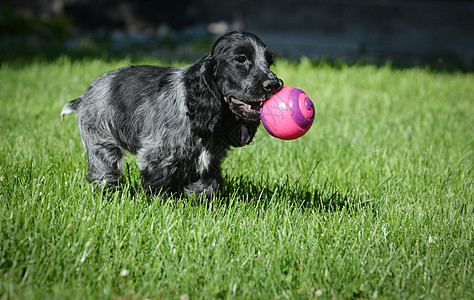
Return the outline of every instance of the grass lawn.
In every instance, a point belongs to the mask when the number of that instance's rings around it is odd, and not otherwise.
[[[474,74],[443,73],[420,69],[397,70],[389,67],[313,64],[305,60],[295,64],[281,59],[273,69],[286,84],[302,88],[315,102],[317,114],[313,128],[303,137],[292,142],[274,139],[261,127],[251,146],[233,150],[224,162],[225,190],[219,197],[205,201],[177,199],[147,201],[143,195],[135,192],[139,176],[133,157],[127,157],[125,165],[125,192],[104,200],[85,180],[86,156],[78,133],[75,115],[60,121],[59,114],[64,103],[81,95],[99,74],[132,63],[160,64],[156,60],[96,59],[74,60],[65,57],[52,61],[39,60],[29,63],[2,63],[0,74],[0,299],[185,299],[236,298],[240,299],[371,298],[393,298],[474,299],[473,254],[474,207],[473,198],[474,98]]]

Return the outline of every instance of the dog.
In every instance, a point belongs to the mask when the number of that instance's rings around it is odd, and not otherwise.
[[[272,52],[256,35],[246,32],[230,32],[217,39],[210,53],[195,63],[182,68],[165,67],[144,65],[123,67],[104,74],[97,78],[82,96],[65,104],[61,112],[61,116],[77,113],[79,130],[88,158],[88,181],[96,183],[107,191],[120,190],[121,163],[125,150],[136,155],[142,187],[148,195],[203,195],[207,197],[220,191],[224,184],[220,164],[230,148],[248,145],[254,137],[260,122],[259,110],[263,102],[283,88],[283,81],[269,69],[273,62]]]

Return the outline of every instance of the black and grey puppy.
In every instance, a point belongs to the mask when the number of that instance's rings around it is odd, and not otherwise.
[[[78,113],[78,128],[88,156],[88,180],[111,190],[118,188],[121,171],[121,162],[125,149],[137,156],[142,185],[149,194],[179,194],[184,192],[190,195],[194,193],[208,196],[221,188],[223,183],[220,164],[230,146],[239,147],[249,144],[253,139],[260,121],[259,110],[262,103],[282,88],[283,82],[269,69],[273,62],[271,53],[267,46],[254,34],[243,32],[231,32],[218,39],[213,46],[211,53],[192,65],[182,68],[147,66],[129,66],[106,73],[96,79],[82,96],[66,104],[62,109],[61,116]]]

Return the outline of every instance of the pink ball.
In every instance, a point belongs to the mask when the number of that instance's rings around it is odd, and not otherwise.
[[[261,121],[268,133],[275,137],[285,140],[290,140],[298,138],[305,134],[311,128],[315,115],[314,104],[303,91],[294,87],[286,86],[281,89],[280,91],[264,102],[260,111]]]

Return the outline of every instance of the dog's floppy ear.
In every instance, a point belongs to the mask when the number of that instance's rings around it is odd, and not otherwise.
[[[217,86],[215,82],[215,79],[217,75],[217,60],[211,55],[207,55],[203,60],[203,62],[201,66],[201,73],[206,86],[209,90],[210,92],[215,93],[219,93]],[[215,97],[219,99],[220,95],[220,94]]]
[[[221,100],[222,97],[218,88],[215,82],[215,74],[217,67],[217,61],[210,55],[208,55],[190,67],[189,72],[186,76],[187,80],[186,85],[188,89],[187,97],[188,115],[192,122],[192,127],[199,136],[206,137],[212,134],[219,119],[222,107]]]

